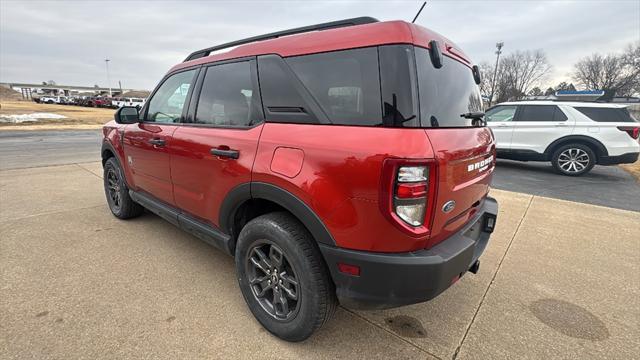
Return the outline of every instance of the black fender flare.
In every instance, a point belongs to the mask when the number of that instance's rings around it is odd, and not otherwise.
[[[580,143],[586,143],[592,146],[596,151],[596,155],[598,159],[603,156],[608,156],[608,152],[605,146],[601,142],[594,138],[588,136],[582,135],[568,135],[555,140],[546,148],[544,153],[550,160],[552,155],[552,151],[558,146],[563,143],[577,142]]]
[[[101,160],[103,165],[103,167],[106,160],[105,156],[105,152],[108,151],[112,153],[118,162],[121,162],[118,158],[118,154],[117,152],[112,145],[108,140],[104,140],[102,141],[101,152]]]
[[[101,148],[101,160],[103,167],[103,169],[106,161],[105,155],[104,157],[106,151],[108,151],[112,153],[122,172],[123,171],[124,173],[124,167],[123,167],[121,159],[119,158],[119,154],[108,140],[103,140]],[[128,189],[132,189],[132,188],[129,183],[125,174],[123,174],[123,179]]]
[[[226,196],[220,208],[219,221],[220,229],[226,233],[231,234],[235,215],[242,204],[246,201],[252,199],[261,199],[270,201],[286,209],[302,222],[304,226],[308,229],[317,242],[331,246],[336,246],[335,241],[326,227],[320,218],[307,204],[290,192],[272,184],[261,182],[252,182],[250,183],[244,183],[233,188]]]

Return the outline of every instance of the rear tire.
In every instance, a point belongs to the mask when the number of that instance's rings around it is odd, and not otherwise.
[[[121,219],[128,219],[136,217],[142,214],[144,210],[143,207],[131,199],[128,188],[124,180],[124,176],[115,157],[111,157],[105,162],[103,176],[105,193],[109,207],[113,215]]]
[[[284,340],[298,342],[306,339],[329,320],[335,311],[337,304],[334,287],[315,241],[305,227],[296,219],[288,213],[278,212],[260,216],[247,223],[240,233],[235,253],[235,261],[240,289],[250,310],[263,327],[276,336]]]
[[[555,170],[562,175],[571,176],[580,176],[590,171],[595,166],[596,160],[596,156],[593,150],[589,147],[582,144],[574,143],[561,146],[552,154],[552,164]]]

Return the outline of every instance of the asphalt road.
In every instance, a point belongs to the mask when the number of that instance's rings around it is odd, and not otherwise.
[[[628,173],[618,166],[596,166],[588,173],[579,177],[571,177],[559,175],[554,171],[550,163],[534,162],[522,162],[507,160],[498,160],[493,180],[492,187],[499,189],[590,204],[610,207],[634,211],[640,211],[640,184]]]
[[[567,177],[556,174],[549,163],[522,162],[499,160],[492,186],[498,189],[585,203],[635,211],[640,211],[640,186],[632,176],[617,166],[597,166],[589,173],[580,177]],[[0,170],[90,162],[99,160],[101,134],[99,130],[83,131],[70,131],[0,131]]]
[[[61,131],[0,131],[0,170],[16,169],[55,165],[90,162],[99,160],[101,140],[101,132],[97,130],[75,131],[63,130]]]

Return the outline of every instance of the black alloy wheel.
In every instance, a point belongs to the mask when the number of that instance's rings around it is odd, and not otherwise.
[[[253,296],[265,311],[274,318],[278,320],[287,320],[296,315],[299,308],[301,294],[295,270],[280,247],[268,240],[260,240],[251,248],[245,261],[246,271]]]

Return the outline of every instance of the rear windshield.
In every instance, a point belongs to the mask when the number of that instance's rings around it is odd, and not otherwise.
[[[443,55],[443,66],[437,70],[432,63],[427,49],[416,47],[415,52],[418,75],[418,81],[421,127],[472,127],[472,120],[459,116],[465,113],[482,111],[483,107],[479,89],[474,80],[471,69],[457,61]]]
[[[627,108],[610,108],[588,107],[575,107],[575,109],[579,111],[591,119],[597,122],[637,122],[629,112]]]

